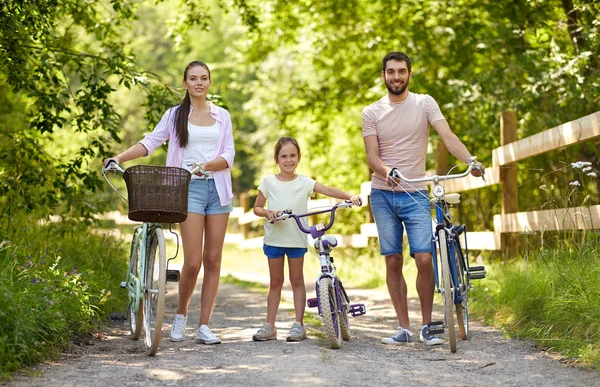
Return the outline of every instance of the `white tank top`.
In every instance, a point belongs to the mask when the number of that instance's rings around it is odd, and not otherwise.
[[[191,164],[198,162],[204,163],[216,159],[217,146],[219,138],[219,128],[216,122],[210,126],[203,126],[195,125],[188,121],[188,143],[183,150],[183,167],[191,171]],[[208,172],[210,178],[212,178],[212,173]],[[193,174],[192,178],[200,178]]]

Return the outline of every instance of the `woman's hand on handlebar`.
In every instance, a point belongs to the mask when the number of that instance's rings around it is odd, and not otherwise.
[[[104,168],[108,167],[109,163],[112,161],[114,161],[118,166],[120,162],[120,160],[118,156],[114,156],[114,157],[104,159],[103,164]]]

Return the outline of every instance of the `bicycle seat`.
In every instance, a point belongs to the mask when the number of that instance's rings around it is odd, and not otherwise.
[[[461,199],[461,195],[457,193],[451,193],[453,194],[448,194],[444,195],[444,199],[443,200],[450,205],[456,205],[460,203]],[[430,201],[431,203],[435,203],[436,199],[437,198],[431,198]]]

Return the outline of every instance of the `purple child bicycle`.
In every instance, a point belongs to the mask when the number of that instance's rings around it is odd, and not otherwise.
[[[351,304],[340,279],[336,274],[336,269],[333,258],[330,254],[331,250],[337,246],[337,240],[333,237],[324,233],[331,228],[334,222],[335,212],[338,208],[352,207],[351,201],[345,201],[336,204],[332,207],[325,210],[313,211],[298,215],[292,214],[290,210],[285,210],[278,216],[277,220],[283,220],[289,218],[293,218],[304,233],[311,235],[314,240],[315,253],[319,258],[321,265],[321,272],[316,281],[316,298],[307,299],[308,308],[318,307],[318,313],[322,317],[325,330],[325,337],[330,349],[340,349],[342,340],[350,340],[348,315],[350,314],[354,317],[366,314],[366,308],[364,304]],[[319,214],[331,212],[329,224],[318,223],[307,228],[301,223],[301,218]]]

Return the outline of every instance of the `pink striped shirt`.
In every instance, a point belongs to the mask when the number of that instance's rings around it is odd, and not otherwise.
[[[210,110],[210,116],[215,119],[219,128],[220,134],[214,159],[221,157],[226,160],[229,168],[219,171],[214,171],[213,176],[221,205],[224,206],[231,204],[233,196],[232,189],[231,173],[230,170],[234,162],[234,158],[235,152],[233,138],[231,118],[227,110],[208,102]],[[175,129],[175,117],[179,105],[167,110],[153,131],[144,137],[140,142],[147,150],[149,155],[162,145],[168,140],[167,160],[165,165],[170,166],[182,167],[183,159],[183,148],[180,147]],[[190,107],[190,116],[194,108]]]

